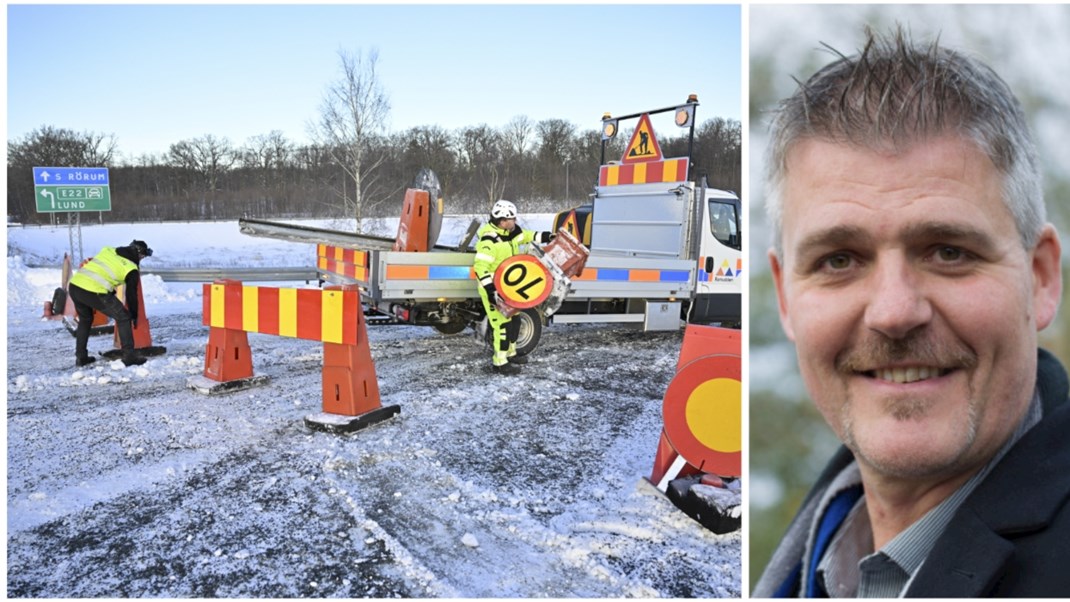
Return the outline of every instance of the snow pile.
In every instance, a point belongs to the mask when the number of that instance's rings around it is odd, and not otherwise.
[[[55,289],[60,286],[60,271],[56,269],[44,268],[31,268],[27,267],[21,256],[8,256],[7,261],[8,284],[7,295],[7,302],[9,306],[16,305],[30,305],[41,307],[44,301],[51,301]]]

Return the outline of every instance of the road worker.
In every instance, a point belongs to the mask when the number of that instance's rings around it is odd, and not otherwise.
[[[492,370],[496,373],[511,375],[519,373],[519,365],[527,362],[526,357],[517,355],[516,343],[519,332],[519,322],[503,315],[497,308],[498,295],[494,282],[494,275],[499,265],[508,258],[519,253],[520,246],[535,241],[537,237],[542,245],[550,242],[554,236],[552,232],[540,232],[519,228],[516,223],[517,211],[515,204],[507,200],[499,200],[492,206],[489,222],[480,228],[477,234],[476,252],[473,267],[480,284],[479,292],[486,312],[491,330],[492,358]]]
[[[147,359],[135,351],[133,333],[139,313],[139,264],[142,259],[152,255],[153,251],[144,241],[134,240],[128,246],[105,247],[87,262],[72,276],[68,285],[68,294],[74,305],[78,320],[76,332],[76,366],[81,367],[93,363],[96,358],[88,354],[87,347],[95,309],[114,319],[119,335],[123,363],[127,366],[144,364]],[[118,285],[125,285],[126,306],[114,295]]]

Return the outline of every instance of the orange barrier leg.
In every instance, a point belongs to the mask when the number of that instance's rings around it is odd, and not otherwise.
[[[379,389],[370,351],[367,345],[344,345],[325,342],[322,377],[323,411],[336,414],[355,416],[376,409],[380,406]]]
[[[363,429],[400,413],[399,405],[381,406],[379,389],[363,316],[358,308],[356,327],[358,331],[356,344],[348,345],[324,342],[324,361],[322,377],[322,413],[305,417],[305,425],[311,429],[334,433],[347,433]]]
[[[202,393],[210,395],[233,392],[266,384],[270,380],[268,376],[257,376],[253,374],[252,356],[248,341],[248,337],[245,331],[213,327],[209,331],[209,340],[206,346],[205,366],[203,375],[191,377],[188,381],[188,386]]]
[[[253,377],[252,355],[248,342],[247,332],[243,331],[212,327],[210,331],[206,352],[204,376],[219,382],[223,382]]]

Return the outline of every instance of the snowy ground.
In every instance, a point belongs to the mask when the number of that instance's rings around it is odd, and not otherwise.
[[[603,326],[549,326],[531,362],[517,379],[488,373],[488,352],[468,333],[447,338],[428,328],[380,326],[368,331],[383,403],[401,405],[399,417],[348,437],[308,432],[301,419],[320,410],[322,347],[314,342],[250,334],[256,372],[273,378],[264,388],[209,398],[186,389],[186,379],[202,371],[207,331],[201,324],[199,286],[145,277],[145,295],[154,343],[168,350],[139,368],[104,362],[77,371],[73,366],[73,338],[58,322],[40,321],[41,307],[58,283],[58,270],[25,268],[27,255],[48,264],[66,245],[66,228],[9,231],[7,412],[8,526],[8,597],[154,596],[162,597],[741,597],[740,533],[715,536],[640,483],[650,472],[661,426],[661,398],[672,377],[682,335]],[[220,265],[218,250],[199,259],[195,249],[168,248],[216,226],[187,225],[180,236],[156,226],[139,233],[158,253],[144,265]],[[261,256],[262,265],[300,265],[302,246],[251,238],[241,252]],[[125,243],[132,235],[112,229],[98,245],[86,227],[86,248]],[[111,336],[97,336],[89,343],[92,352],[111,348]],[[164,263],[178,255],[186,264]]]

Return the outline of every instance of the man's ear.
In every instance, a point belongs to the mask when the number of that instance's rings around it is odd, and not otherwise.
[[[782,269],[783,269],[775,250],[771,248],[768,252],[768,256],[777,296],[779,315],[782,327],[788,339],[794,342],[794,335],[788,310],[784,288]]]
[[[1038,331],[1044,329],[1054,320],[1061,297],[1062,287],[1061,258],[1061,247],[1056,230],[1053,225],[1049,223],[1044,226],[1037,243],[1032,252],[1034,314]]]

